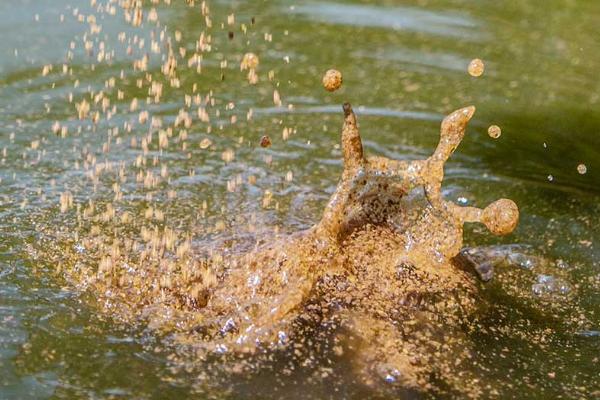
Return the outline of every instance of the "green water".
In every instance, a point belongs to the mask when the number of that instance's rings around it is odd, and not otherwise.
[[[213,90],[220,109],[233,100],[237,108],[212,120],[212,133],[202,123],[189,129],[189,157],[172,146],[159,156],[169,159],[170,189],[177,190],[177,201],[164,201],[159,189],[153,201],[162,203],[170,222],[198,233],[198,244],[226,238],[228,234],[201,229],[223,219],[230,233],[240,220],[253,213],[259,225],[280,227],[291,232],[314,224],[340,173],[339,133],[342,102],[351,101],[359,117],[366,152],[396,158],[421,158],[430,154],[437,140],[439,122],[447,112],[472,103],[478,108],[463,143],[448,165],[444,195],[482,206],[502,196],[515,200],[521,209],[521,222],[515,234],[498,240],[476,227],[467,232],[467,245],[518,244],[527,255],[549,260],[546,267],[498,269],[496,278],[481,289],[493,306],[486,318],[487,330],[472,334],[477,351],[473,359],[482,387],[490,386],[503,398],[592,398],[600,396],[600,273],[597,224],[600,177],[600,80],[599,3],[595,1],[392,1],[298,2],[276,1],[212,2],[213,50],[200,75],[182,72],[182,89],[196,83],[200,94]],[[43,248],[39,226],[72,226],[72,214],[58,214],[59,194],[69,188],[78,202],[109,197],[111,186],[99,184],[95,190],[75,163],[85,151],[113,161],[132,163],[139,151],[126,146],[130,138],[145,132],[120,133],[124,141],[105,156],[101,150],[108,129],[138,117],[128,107],[132,96],[146,97],[131,77],[124,101],[112,100],[119,110],[111,121],[102,121],[94,133],[72,118],[76,110],[67,100],[68,93],[83,94],[89,86],[99,91],[109,78],[130,69],[131,59],[118,49],[112,63],[90,68],[91,59],[76,50],[72,66],[75,78],[59,74],[70,40],[80,41],[87,26],[74,20],[73,7],[89,13],[89,2],[72,0],[28,0],[0,3],[0,147],[7,150],[0,163],[0,398],[157,398],[208,397],[196,384],[201,364],[187,370],[173,367],[168,349],[142,327],[122,326],[97,314],[86,297],[81,296],[28,251],[32,245]],[[341,370],[333,381],[308,380],[302,373],[286,378],[274,370],[231,383],[232,398],[364,398],[373,395],[366,389],[353,386]],[[160,12],[162,23],[183,33],[182,45],[192,49],[202,29],[200,13],[178,4]],[[533,289],[541,274],[559,277],[570,284],[567,295],[537,296]],[[183,103],[183,96],[166,90],[160,104],[149,106],[153,113],[172,123]],[[260,85],[249,86],[238,63],[247,50],[260,55]],[[121,16],[99,19],[107,44],[117,48],[116,33],[133,30]],[[321,73],[332,66],[344,72],[344,87],[332,95],[320,87]],[[124,184],[124,203],[133,209],[145,206],[144,192]],[[239,175],[254,174],[258,181],[228,193],[227,182]],[[483,58],[487,69],[481,78],[472,78],[465,71],[470,59]],[[238,25],[232,41],[220,26],[232,12]],[[272,190],[279,209],[261,207],[263,190]],[[284,104],[294,104],[293,110],[273,107],[272,95],[276,82]],[[71,128],[65,139],[51,133],[55,120]],[[502,127],[502,136],[495,141],[486,134],[491,123]],[[264,133],[272,136],[273,147],[262,150],[256,145]],[[215,143],[216,151],[203,151],[197,144],[206,137]],[[235,161],[227,164],[221,160],[222,151],[235,148]],[[288,140],[281,139],[284,126],[297,130]],[[41,73],[43,65],[53,63],[54,71],[44,78]],[[197,209],[207,200],[207,215],[202,217]],[[240,22],[249,26],[247,37],[239,31]],[[274,83],[265,78],[268,70],[276,71]],[[587,174],[577,173],[579,163],[587,165]],[[251,107],[255,117],[247,123],[245,115]],[[239,116],[236,125],[228,123],[231,113]],[[538,332],[545,332],[541,341],[530,340]],[[30,147],[34,140],[41,140],[38,150]],[[289,170],[294,174],[291,183],[284,178]],[[227,68],[219,68],[220,60],[229,60]],[[272,34],[272,42],[263,40],[265,33]]]

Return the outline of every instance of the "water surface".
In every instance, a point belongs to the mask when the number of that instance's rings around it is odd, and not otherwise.
[[[436,0],[432,1],[248,2],[211,2],[213,49],[204,61],[202,74],[182,72],[182,90],[165,90],[159,104],[141,104],[169,124],[184,105],[183,91],[195,83],[203,97],[212,90],[216,101],[210,124],[196,124],[189,128],[186,151],[174,137],[166,150],[151,149],[150,156],[167,160],[169,176],[154,189],[141,188],[132,180],[122,184],[122,206],[138,213],[150,205],[161,206],[170,225],[192,231],[199,247],[235,236],[236,228],[251,219],[258,227],[279,226],[284,232],[306,228],[316,221],[341,172],[339,141],[342,102],[351,101],[358,114],[367,153],[414,160],[429,155],[437,140],[439,121],[447,112],[474,103],[478,110],[463,143],[447,167],[446,196],[455,201],[482,206],[499,197],[513,198],[521,208],[521,223],[514,235],[499,239],[474,226],[465,239],[469,245],[515,244],[532,258],[518,257],[513,267],[498,268],[496,279],[481,288],[492,306],[485,321],[489,329],[472,334],[477,348],[472,367],[489,393],[508,398],[591,398],[599,395],[600,275],[597,220],[599,199],[600,83],[597,78],[600,50],[597,39],[600,3],[555,1],[483,2]],[[103,31],[91,40],[116,50],[112,61],[99,63],[80,49],[88,24],[79,22],[73,12],[90,14],[90,2],[71,0],[26,1],[0,3],[0,148],[0,227],[0,398],[175,398],[194,395],[201,366],[174,369],[169,349],[143,327],[127,325],[98,314],[90,298],[74,289],[47,263],[34,257],[31,248],[51,248],[41,230],[77,227],[74,212],[60,214],[59,195],[69,189],[82,207],[91,199],[101,204],[113,198],[110,179],[91,183],[82,161],[90,154],[98,164],[110,161],[132,166],[142,150],[128,146],[132,137],[141,139],[147,130],[136,125],[129,133],[122,125],[139,117],[128,108],[134,96],[146,101],[147,88],[137,89],[130,58],[116,36],[122,31],[152,40],[151,27],[132,28],[120,15],[97,17]],[[275,369],[247,381],[234,381],[231,396],[312,398],[369,396],[369,392],[351,385],[343,372],[328,381],[310,380],[300,373],[287,378]],[[107,90],[107,80],[126,70],[128,84],[124,99],[111,96],[117,114],[95,126],[78,121],[69,92],[79,101],[89,91]],[[204,26],[199,10],[180,5],[159,8],[161,20],[169,32],[182,31],[182,47],[192,50]],[[238,63],[247,50],[260,55],[260,84],[248,85]],[[319,86],[322,73],[333,66],[344,72],[344,87],[332,95]],[[540,294],[548,276],[566,281],[569,293]],[[465,73],[469,60],[483,58],[487,71],[478,79]],[[74,74],[61,74],[71,40],[77,43],[70,66]],[[117,128],[110,152],[101,151],[109,129]],[[502,127],[502,136],[495,141],[486,134],[491,123]],[[265,133],[273,139],[273,147],[261,150],[256,144]],[[232,183],[251,174],[257,182],[232,188]],[[70,132],[63,138],[51,131],[56,121]],[[274,89],[281,94],[284,107],[273,106]],[[269,207],[262,206],[265,189],[274,194]],[[234,149],[235,159],[225,163],[221,153]],[[235,13],[235,28],[227,28],[227,16]],[[199,145],[207,137],[214,144],[208,151]],[[151,60],[150,70],[160,69],[160,59]],[[54,67],[46,77],[41,72],[47,63]],[[579,163],[587,165],[587,174],[577,173]],[[177,191],[176,200],[168,200],[168,189]],[[284,141],[284,127],[294,132]],[[248,26],[248,35],[242,35],[241,24]],[[246,121],[250,108],[255,117]],[[266,76],[273,69],[273,82]]]

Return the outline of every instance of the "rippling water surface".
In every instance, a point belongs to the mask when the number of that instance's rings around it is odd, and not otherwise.
[[[142,188],[132,179],[121,184],[121,206],[135,214],[150,206],[160,207],[171,225],[193,233],[195,247],[206,249],[214,242],[238,239],[236,226],[251,219],[258,230],[278,226],[283,232],[309,228],[317,219],[341,172],[339,137],[342,102],[351,101],[359,117],[366,152],[409,160],[429,155],[437,140],[440,119],[448,112],[471,103],[478,107],[463,144],[447,166],[446,197],[461,203],[483,205],[502,196],[516,200],[522,212],[518,231],[505,238],[491,237],[475,226],[465,237],[468,245],[504,245],[488,251],[511,261],[481,290],[492,305],[484,321],[487,328],[472,334],[476,349],[472,367],[490,395],[518,398],[591,398],[600,396],[600,261],[598,228],[600,171],[600,87],[599,3],[594,1],[498,2],[447,1],[211,1],[212,51],[203,62],[202,73],[181,72],[181,90],[165,90],[159,103],[146,103],[149,88],[137,89],[131,59],[141,57],[160,30],[147,23],[135,29],[118,15],[96,14],[102,32],[86,36],[90,24],[75,17],[92,13],[88,0],[25,0],[0,3],[0,226],[0,398],[178,398],[196,394],[200,368],[174,368],[171,355],[156,335],[98,314],[89,295],[79,293],[35,253],[54,246],[46,234],[50,228],[70,230],[77,226],[75,212],[60,213],[60,194],[69,191],[75,205],[109,202],[115,196],[109,179],[90,180],[86,172],[103,163],[134,165],[142,151],[139,142],[149,129],[136,124],[139,111],[129,111],[132,97],[166,125],[174,122],[192,84],[203,97],[212,91],[211,123],[193,123],[185,138],[174,136],[166,149],[151,148],[147,156],[149,165],[155,157],[168,166],[168,173],[155,189]],[[249,380],[232,381],[228,397],[363,398],[372,395],[366,388],[352,387],[352,378],[337,370],[335,392],[327,382],[297,373],[289,377],[274,369]],[[192,9],[174,0],[170,7],[158,6],[161,23],[172,36],[177,29],[183,35],[179,46],[192,52],[205,25],[198,4]],[[96,123],[78,121],[74,104],[89,92],[114,91],[108,82],[124,70],[123,97],[110,96],[115,114]],[[238,64],[248,50],[260,55],[259,85],[249,85]],[[319,86],[322,73],[333,66],[344,73],[344,86],[332,95]],[[146,40],[145,50],[134,48],[132,57],[117,39],[119,31]],[[487,69],[481,78],[470,77],[465,69],[472,58],[483,58]],[[112,54],[111,61],[96,62],[101,41]],[[486,134],[491,123],[502,127],[502,136],[495,141]],[[75,44],[67,75],[62,70],[72,40]],[[267,133],[274,145],[262,150],[257,142]],[[63,138],[52,131],[56,123],[69,131]],[[273,106],[274,89],[280,93],[283,107]],[[150,71],[160,70],[160,56],[149,63]],[[94,51],[86,55],[82,42],[92,40]],[[272,202],[264,207],[265,190],[272,192]],[[234,27],[226,25],[229,14],[235,14]],[[585,175],[576,170],[581,162],[588,167]],[[200,143],[207,138],[213,144],[207,149]],[[52,70],[43,75],[43,66],[52,64]]]

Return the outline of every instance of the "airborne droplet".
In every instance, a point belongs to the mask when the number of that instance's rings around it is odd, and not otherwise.
[[[477,58],[471,61],[468,66],[468,72],[471,76],[476,77],[477,77],[481,76],[484,72],[485,66],[482,60]]]
[[[264,148],[270,147],[272,143],[270,137],[266,135],[264,135],[263,137],[262,135],[260,142],[260,146]]]
[[[488,129],[488,135],[492,138],[496,139],[500,137],[501,135],[501,130],[499,126],[495,125],[491,125]]]
[[[246,53],[243,57],[242,61],[240,65],[240,70],[242,71],[250,69],[250,70],[258,68],[259,60],[258,56],[253,53]]]
[[[329,69],[325,74],[322,81],[324,88],[328,91],[332,92],[340,88],[343,82],[342,75],[340,71],[333,69]]]

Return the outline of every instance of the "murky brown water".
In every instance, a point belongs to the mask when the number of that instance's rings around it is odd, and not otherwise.
[[[140,14],[131,8],[129,24],[117,4],[96,2],[93,13],[88,3],[61,1],[3,5],[0,27],[8,38],[0,46],[0,115],[3,153],[0,197],[4,232],[0,279],[2,323],[0,392],[5,398],[174,397],[199,393],[211,397],[352,398],[467,394],[506,397],[553,397],[592,397],[598,393],[598,291],[600,283],[595,246],[596,184],[595,163],[597,83],[595,79],[594,4],[538,7],[532,2],[509,6],[446,2],[391,4],[308,2],[304,3],[226,4],[158,5],[156,21],[149,1]],[[516,200],[521,210],[521,223],[514,234],[500,240],[475,227],[467,230],[466,245],[494,245],[466,255],[485,273],[492,264],[496,275],[490,282],[472,281],[482,308],[475,320],[443,321],[406,330],[421,333],[433,347],[413,344],[403,351],[423,354],[429,378],[410,390],[398,388],[393,369],[366,376],[360,362],[376,366],[383,358],[365,358],[364,354],[394,354],[402,345],[387,347],[394,329],[359,314],[305,322],[296,339],[287,328],[281,346],[240,358],[218,347],[205,350],[202,328],[189,335],[189,326],[203,326],[202,313],[182,313],[182,305],[200,308],[206,288],[217,283],[226,271],[211,270],[206,262],[218,263],[317,223],[341,172],[340,126],[342,102],[351,100],[359,117],[365,152],[402,160],[425,159],[436,145],[440,120],[451,110],[474,103],[478,109],[459,151],[447,165],[443,196],[459,204],[483,206],[502,196]],[[352,292],[373,295],[362,307],[372,313],[374,305],[392,305],[387,277],[368,268],[357,272]],[[344,72],[343,88],[331,94],[321,88],[321,75],[332,66]],[[384,265],[393,246],[382,236],[372,247],[383,259],[366,259],[362,265]],[[467,66],[474,57],[485,61],[485,73],[477,78],[468,75]],[[194,298],[174,305],[167,292],[175,287]],[[372,341],[366,348],[345,332],[361,332]],[[333,293],[324,280],[312,301]],[[488,137],[488,126],[496,124],[503,130],[498,140]],[[264,134],[271,138],[271,147],[259,146]],[[364,247],[346,247],[359,256]],[[383,340],[374,340],[373,332],[384,332]],[[258,64],[243,55],[256,53]]]

